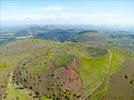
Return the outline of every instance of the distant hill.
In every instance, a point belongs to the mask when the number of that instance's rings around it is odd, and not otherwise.
[[[81,27],[67,26],[49,25],[43,26],[33,25],[35,26],[26,27],[22,29],[14,31],[12,30],[14,32],[5,32],[0,34],[0,38],[1,38],[0,44],[4,44],[17,39],[21,39],[34,37],[43,39],[47,39],[64,42],[66,41],[75,42],[87,42],[91,45],[105,47],[115,47],[125,49],[130,51],[134,50],[133,44],[134,40],[134,35],[127,31],[110,31],[106,32],[101,30],[90,29]]]

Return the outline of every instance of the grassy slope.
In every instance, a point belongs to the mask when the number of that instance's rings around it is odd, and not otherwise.
[[[125,55],[123,55],[123,51],[119,50],[121,51],[113,49],[112,52],[113,56],[112,59],[110,72],[111,74],[118,70],[120,68],[124,61],[125,57]]]
[[[105,54],[105,55],[101,57],[91,58],[90,57],[88,58],[84,57],[86,58],[82,57],[81,61],[82,63],[79,67],[78,66],[76,70],[80,73],[81,77],[82,78],[84,87],[83,96],[82,98],[86,98],[89,94],[90,93],[91,93],[97,89],[101,83],[105,77],[109,69],[109,60],[110,54],[109,53]]]
[[[30,96],[29,96],[28,92],[31,93],[25,89],[17,89],[18,86],[15,84],[13,84],[12,79],[12,77],[10,77],[10,78],[7,90],[6,89],[6,94],[4,99],[2,100],[12,100],[10,99],[17,100],[37,100],[35,97],[35,99]]]
[[[110,50],[112,51],[112,56],[110,70],[110,74],[109,72],[110,75],[108,76],[110,76],[115,72],[120,69],[120,68],[123,63],[126,56],[126,54],[123,55],[124,52],[120,50],[114,49]],[[92,100],[99,100],[104,96],[107,94],[109,86],[109,81],[110,77],[108,77],[107,78],[104,82],[102,86],[100,86],[100,88],[89,98]]]
[[[3,58],[1,63],[2,67],[5,63],[9,66],[5,66],[9,69],[13,69],[16,64],[17,63],[28,55],[33,55],[33,53],[37,53],[43,50],[41,47],[54,46],[60,47],[66,51],[66,49],[69,54],[72,54],[76,56],[80,59],[81,63],[80,65],[76,70],[80,73],[81,77],[83,80],[84,88],[86,91],[89,90],[91,91],[101,80],[106,74],[106,73],[109,69],[108,68],[109,61],[108,63],[109,55],[110,54],[107,54],[102,57],[98,57],[93,59],[87,56],[88,55],[84,47],[83,47],[77,43],[65,43],[62,45],[58,42],[49,41],[47,40],[32,39],[30,40],[24,40],[26,41],[21,40],[17,41],[18,43],[14,42],[17,44],[12,43],[5,46],[3,50],[7,50],[7,52],[1,56],[3,56]],[[118,50],[118,53],[116,50],[112,50],[113,58],[112,57],[111,68],[111,74],[119,68],[123,61],[123,57]],[[21,91],[15,89],[14,85],[11,84],[9,87],[8,91],[8,95],[9,97],[14,95],[16,97],[14,94],[17,93],[19,97],[22,97],[22,92],[24,96],[23,100],[29,100],[26,98],[29,98],[28,94],[26,94]],[[57,63],[59,66],[59,63],[62,65],[67,63],[68,61],[68,57],[65,57],[64,55],[58,58],[60,59],[56,61],[59,62]],[[17,45],[18,46],[14,49],[10,49],[11,48],[15,46]],[[64,62],[62,58],[66,58],[66,61]],[[42,69],[42,65],[37,66],[40,68],[41,67]],[[48,55],[51,56],[50,52],[48,52]],[[106,88],[102,89],[103,90],[107,88],[107,87],[103,86]],[[44,99],[42,100],[47,100],[45,99]],[[9,55],[7,56],[4,55]],[[10,50],[8,50],[9,48]],[[40,63],[42,63],[41,61]],[[2,70],[1,68],[0,70]]]
[[[29,56],[34,56],[32,55],[37,54],[42,51],[42,46],[43,48],[46,47],[56,45],[58,46],[60,43],[52,41],[47,40],[33,39],[26,39],[24,40],[20,40],[9,43],[6,45],[1,46],[0,50],[1,58],[2,58],[0,64],[1,65],[0,70],[0,76],[2,77],[6,77],[1,79],[0,80],[0,86],[4,84],[6,88],[7,84],[8,86],[9,79],[9,75],[10,75],[12,70],[18,65],[16,64],[20,62],[19,61]],[[21,98],[21,94],[23,93],[18,93],[21,91],[17,91],[15,90],[13,85],[10,85],[9,90],[10,94],[9,92],[8,95],[11,96],[13,92],[11,91],[13,91],[19,95]],[[3,96],[0,96],[0,100],[1,98]],[[25,92],[24,95],[26,96],[27,94],[25,95]],[[5,89],[2,90],[5,91]],[[2,92],[1,90],[0,94]],[[30,98],[28,97],[26,97],[26,98]],[[24,98],[23,100],[25,100]]]

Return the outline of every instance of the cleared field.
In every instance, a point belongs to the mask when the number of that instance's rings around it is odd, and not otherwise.
[[[127,59],[126,59],[122,66],[120,70],[114,73],[111,77],[109,85],[110,86],[108,92],[109,93],[105,96],[104,100],[134,100],[134,59],[130,58],[129,58]]]

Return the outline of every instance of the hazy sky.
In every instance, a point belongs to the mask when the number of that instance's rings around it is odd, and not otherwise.
[[[113,25],[134,26],[134,0],[1,0],[1,21],[4,23],[31,23],[54,24],[82,24],[101,25]]]

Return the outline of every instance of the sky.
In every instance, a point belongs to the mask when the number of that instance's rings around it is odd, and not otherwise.
[[[80,24],[99,25],[103,25],[108,26],[112,25],[121,26],[134,26],[134,0],[1,0],[1,6],[0,15],[1,23],[6,24],[10,23],[15,24],[15,23],[22,24],[28,24],[26,23],[35,24]]]

